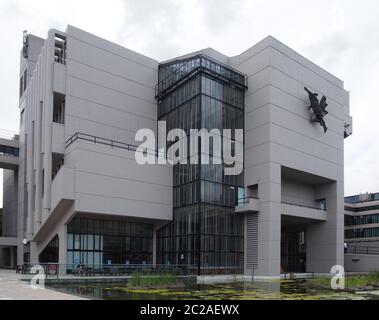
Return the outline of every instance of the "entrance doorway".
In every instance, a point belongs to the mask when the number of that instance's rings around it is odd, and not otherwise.
[[[306,236],[307,234],[307,227],[310,222],[309,219],[285,215],[281,215],[281,271],[287,273],[303,273],[307,272],[306,262],[307,250]]]
[[[302,273],[306,272],[306,250],[305,235],[305,231],[290,231],[282,230],[281,237],[281,267],[282,271],[286,273],[290,272],[297,273]]]
[[[17,265],[17,247],[13,246],[0,246],[0,267],[13,268]]]

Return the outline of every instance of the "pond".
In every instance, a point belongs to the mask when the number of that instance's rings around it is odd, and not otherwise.
[[[95,284],[91,285],[87,284],[83,285],[77,284],[58,284],[48,286],[53,289],[55,288],[66,292],[85,296],[97,299],[114,300],[180,300],[184,299],[209,300],[275,300],[279,299],[284,300],[366,300],[370,299],[379,300],[379,296],[371,293],[365,292],[356,293],[350,292],[343,292],[326,289],[316,288],[308,283],[308,280],[279,280],[267,282],[244,282],[206,285],[192,284],[180,289],[134,289],[129,287],[124,284],[113,284],[103,285]]]

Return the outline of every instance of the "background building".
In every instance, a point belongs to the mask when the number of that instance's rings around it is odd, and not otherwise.
[[[349,95],[340,80],[301,56],[274,38],[268,37],[238,56],[228,57],[210,48],[161,63],[69,25],[65,32],[50,30],[46,39],[25,35],[20,67],[20,128],[18,169],[11,173],[13,184],[18,186],[17,203],[17,262],[59,262],[69,270],[81,262],[94,267],[110,264],[182,264],[199,273],[239,273],[276,276],[283,272],[329,272],[332,265],[343,264],[344,200],[343,196],[344,139],[351,134],[352,119],[349,115]],[[199,128],[244,129],[244,171],[240,176],[224,176],[222,165],[138,165],[134,158],[136,131],[145,127],[157,132],[158,120],[166,120],[169,128],[195,129]],[[327,97],[329,114],[325,118],[329,131],[310,121],[309,99],[304,87]],[[29,242],[23,245],[24,236]]]
[[[17,233],[18,183],[18,153],[19,139],[18,135],[8,135],[2,134],[0,137],[0,167],[5,169],[3,175],[3,207],[0,211],[1,220],[0,227],[0,267],[6,267],[15,268],[17,261]]]
[[[345,256],[345,265],[346,270],[363,272],[379,270],[379,193],[367,193],[346,197],[345,198],[345,240],[347,244],[347,248]]]

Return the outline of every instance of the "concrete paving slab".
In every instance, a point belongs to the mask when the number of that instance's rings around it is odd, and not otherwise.
[[[33,289],[29,282],[23,281],[21,279],[21,275],[16,273],[14,270],[10,270],[0,269],[0,300],[87,300],[86,298],[80,297],[73,295],[60,292],[50,289],[46,288],[40,289]]]

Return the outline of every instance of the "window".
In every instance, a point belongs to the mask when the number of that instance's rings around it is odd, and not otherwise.
[[[53,122],[57,123],[64,124],[65,110],[65,95],[64,95],[54,92],[53,109]]]
[[[25,69],[22,76],[20,77],[19,90],[19,97],[21,98],[26,89],[27,85],[27,69]]]
[[[40,254],[39,257],[39,262],[44,263],[58,263],[59,259],[59,239],[57,234],[48,244]]]
[[[59,34],[55,34],[55,46],[54,50],[55,56],[55,61],[59,63],[66,64],[66,46],[67,48],[66,37],[64,36]]]
[[[20,126],[22,126],[24,122],[25,110],[24,108],[21,112],[20,117]]]
[[[326,211],[327,210],[326,203],[326,199],[319,199],[315,201],[319,204],[318,205],[319,209],[323,211]]]
[[[144,262],[148,264],[152,264],[152,251],[153,225],[144,223],[134,223],[122,220],[108,220],[95,218],[76,217],[68,224],[67,231],[67,252],[69,269],[77,266],[78,262],[82,262],[89,267],[99,268],[104,264],[140,264]]]
[[[174,220],[159,230],[157,234],[157,263],[186,264],[196,272],[204,269],[205,274],[211,270],[206,268],[210,266],[219,272],[226,272],[229,267],[242,269],[243,265],[243,221],[240,215],[234,215],[238,187],[243,187],[243,173],[237,177],[223,175],[224,166],[212,163],[207,165],[194,165],[190,164],[174,166]],[[167,90],[158,100],[158,119],[167,121],[167,130],[174,128],[181,128],[189,134],[189,129],[199,129],[203,127],[209,129],[244,129],[244,88],[240,85],[231,86],[229,80],[245,83],[245,77],[215,61],[202,56],[198,56],[202,68],[194,76],[183,79],[180,86],[169,88],[171,84],[166,81],[164,85]],[[159,84],[163,81],[175,63],[159,67]],[[181,77],[196,64],[193,58],[181,75],[175,74]],[[213,158],[213,139],[210,139],[210,158]],[[189,60],[177,62],[179,67]],[[198,144],[199,150],[202,144]]]
[[[23,87],[23,91],[25,91],[27,87],[27,69],[25,69],[23,77],[24,84]]]
[[[23,94],[23,76],[21,76],[19,86],[19,97],[21,98]]]

